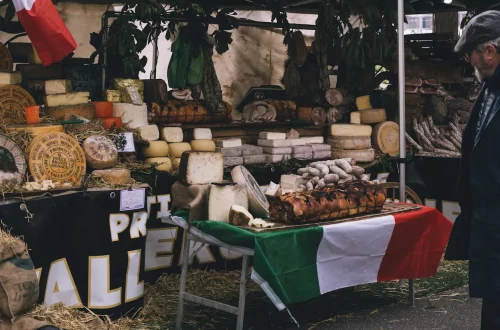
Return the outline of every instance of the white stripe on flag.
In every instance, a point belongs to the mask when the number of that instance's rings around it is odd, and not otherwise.
[[[24,9],[28,10],[27,11],[31,10],[35,1],[36,0],[13,0],[13,2],[16,12],[18,12]]]
[[[323,237],[318,248],[317,257],[317,266],[319,286],[321,294],[347,287],[363,284],[376,282],[380,266],[393,232],[396,219],[392,216],[385,216],[367,220],[349,222],[325,226],[323,228]]]

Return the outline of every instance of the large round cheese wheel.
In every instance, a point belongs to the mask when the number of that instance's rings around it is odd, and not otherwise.
[[[233,168],[231,174],[233,182],[240,184],[247,184],[249,203],[249,210],[253,216],[258,217],[265,217],[269,216],[269,209],[270,205],[265,195],[260,188],[257,182],[247,169],[243,166],[240,165]]]
[[[13,124],[26,122],[25,115],[25,108],[29,106],[33,106],[37,104],[36,103],[32,96],[24,89],[16,85],[4,85],[0,87],[0,116],[6,124]]]
[[[197,151],[209,151],[214,152],[216,148],[216,145],[214,141],[212,140],[194,140],[190,142],[192,150]]]
[[[374,149],[369,148],[371,149],[355,150],[332,150],[332,156],[334,159],[351,158],[355,160],[357,162],[370,162],[374,160],[375,156],[375,154]]]
[[[96,169],[106,169],[114,167],[116,165],[118,158],[118,151],[116,146],[113,141],[109,138],[105,136],[97,135],[86,138],[82,144],[83,149],[85,153],[88,164],[91,168]]]
[[[0,186],[13,185],[21,183],[25,175],[27,167],[26,161],[22,150],[13,140],[8,137],[4,135],[0,135]]]
[[[384,109],[368,109],[370,110],[366,110],[360,111],[360,118],[361,124],[371,124],[383,122],[387,120],[386,110]]]
[[[150,141],[148,146],[143,147],[142,152],[143,150],[143,155],[148,158],[159,157],[165,157],[169,155],[169,145],[164,141]]]
[[[192,149],[190,144],[186,142],[180,142],[176,143],[170,143],[169,145],[170,155],[175,158],[180,158],[184,152],[189,151],[193,150]]]
[[[372,141],[375,148],[393,157],[399,155],[399,126],[397,123],[388,121],[378,124],[374,127],[372,137]]]
[[[350,137],[346,136],[342,137],[336,137],[332,136],[328,138],[328,143],[331,145],[332,149],[343,149],[352,150],[367,149],[371,148],[371,138],[366,136],[358,137]]]
[[[64,133],[64,129],[62,125],[49,123],[39,123],[41,124],[19,125],[9,125],[7,128],[7,132],[17,132],[21,131],[26,130],[33,136],[37,136],[42,134],[58,132]]]
[[[75,184],[80,184],[83,176],[86,172],[86,160],[84,152],[76,139],[64,133],[49,133],[40,136],[32,140],[29,150],[29,168],[32,176],[38,182],[49,180],[62,183],[71,182]]]
[[[130,170],[122,168],[112,168],[114,169],[96,170],[92,172],[92,176],[100,177],[101,178],[108,183],[113,184],[129,184],[131,180],[131,174]]]
[[[170,158],[166,157],[156,157],[152,158],[145,159],[145,163],[150,164],[157,164],[156,170],[160,171],[164,171],[168,172],[171,170],[172,166],[172,162]]]

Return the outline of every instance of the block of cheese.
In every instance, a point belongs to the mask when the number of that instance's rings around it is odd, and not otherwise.
[[[21,84],[22,80],[22,76],[21,72],[0,72],[0,85],[12,85]]]
[[[64,128],[62,125],[50,123],[39,123],[41,124],[19,125],[10,125],[6,126],[7,132],[16,132],[25,130],[29,132],[32,136],[36,136],[48,133],[60,132],[62,133],[64,132]]]
[[[143,126],[139,127],[139,129],[140,135],[143,140],[149,141],[153,141],[158,140],[160,135],[158,126],[156,125],[145,125],[147,126]]]
[[[272,148],[281,147],[291,147],[292,145],[292,141],[294,141],[295,140],[288,139],[272,140],[268,140],[258,139],[258,146],[267,147],[274,147]]]
[[[150,141],[148,146],[144,146],[142,149],[143,154],[146,158],[167,157],[169,154],[169,145],[164,141]]]
[[[324,151],[331,151],[332,147],[330,144],[311,144],[310,147],[311,147],[313,152]]]
[[[191,151],[192,149],[190,144],[186,142],[179,142],[175,143],[169,143],[169,151],[171,156],[177,158],[181,158],[182,154],[187,151]]]
[[[143,103],[143,99],[137,87],[133,86],[128,86],[121,90],[121,102],[126,103],[127,103],[138,105],[142,105]]]
[[[243,165],[244,163],[243,157],[224,157],[224,166],[226,167],[230,167],[239,165]]]
[[[208,214],[209,220],[224,222],[229,222],[229,216],[230,210],[233,205],[238,205],[246,209],[248,208],[248,192],[246,184],[221,184],[213,183],[210,188],[208,203]]]
[[[312,152],[310,153],[294,154],[293,157],[294,159],[303,160],[309,160],[313,159],[313,154]]]
[[[361,124],[373,124],[383,122],[387,120],[386,110],[384,109],[369,109],[371,110],[366,110],[360,111],[361,120]]]
[[[247,156],[243,156],[244,160],[244,164],[247,165],[259,164],[263,164],[267,162],[267,158],[265,154],[260,154],[262,155],[255,155]]]
[[[115,127],[119,128],[124,126],[120,117],[111,117],[109,118],[102,118],[100,119],[103,123],[105,129],[109,129]]]
[[[95,177],[99,177],[106,182],[112,184],[129,184],[131,180],[131,174],[130,170],[122,168],[112,168],[114,169],[97,170],[93,171],[91,175]]]
[[[149,103],[153,102],[161,104],[168,102],[168,89],[167,85],[165,81],[161,79],[150,79],[146,80],[142,80],[144,84],[144,102]]]
[[[242,155],[242,147],[228,148],[220,148],[216,147],[216,152],[220,152],[223,153],[224,157],[241,157]]]
[[[275,196],[278,192],[279,188],[280,190],[280,185],[277,184],[273,182],[270,182],[270,184],[264,192],[265,195],[268,196]]]
[[[260,188],[258,184],[254,178],[247,169],[243,166],[237,166],[232,170],[231,174],[233,182],[241,184],[246,184],[248,190],[249,210],[252,215],[258,217],[265,217],[269,216],[269,203],[265,195]]]
[[[224,166],[222,153],[212,152],[190,151],[182,153],[181,162],[179,168],[179,177],[180,181],[188,185],[203,184],[209,184],[223,181]]]
[[[167,142],[170,143],[175,143],[182,142],[183,140],[183,132],[181,128],[179,127],[166,127],[162,129],[162,139]]]
[[[363,96],[356,98],[356,105],[359,111],[371,109],[373,108],[370,102],[370,96],[368,95],[364,96]]]
[[[215,151],[216,147],[215,142],[212,140],[192,140],[190,144],[191,144],[191,146],[192,150],[197,151],[211,151],[211,152]]]
[[[372,127],[369,125],[360,125],[340,124],[332,124],[330,128],[330,135],[333,136],[366,136],[370,137],[372,133]]]
[[[357,162],[370,162],[374,160],[375,154],[374,149],[369,148],[371,149],[355,150],[332,150],[332,157],[335,159],[347,158],[351,158]]]
[[[76,115],[90,120],[95,118],[95,108],[94,104],[90,103],[84,103],[86,104],[70,105],[66,105],[51,107],[45,107],[44,112],[48,115],[60,121],[64,120],[66,115],[69,114]]]
[[[280,140],[285,139],[287,138],[286,133],[265,132],[264,132],[261,132],[259,135],[259,139],[268,140]]]
[[[278,163],[280,162],[289,160],[291,157],[291,155],[275,154],[267,154],[266,157],[266,163]]]
[[[353,124],[361,124],[361,112],[359,111],[354,111],[350,113],[350,123]]]
[[[255,155],[259,155],[263,153],[263,147],[259,147],[259,146],[244,144],[241,148],[243,157],[244,156]]]
[[[324,137],[322,136],[316,136],[314,137],[306,137],[305,139],[305,143],[308,144],[323,144],[324,142]]]
[[[290,155],[292,152],[292,147],[284,147],[280,148],[264,148],[264,152],[265,154],[280,155]]]
[[[44,98],[44,102],[47,107],[51,107],[64,106],[73,105],[84,104],[89,102],[90,92],[75,92],[73,93],[60,94],[50,95],[46,95]]]
[[[371,148],[372,143],[371,142],[371,137],[362,136],[358,137],[354,136],[352,137],[348,136],[342,137],[334,137],[332,136],[328,138],[328,142],[332,147],[334,149],[358,150],[363,149],[367,149]]]
[[[106,169],[114,167],[116,165],[118,158],[118,151],[116,146],[113,141],[109,138],[105,136],[99,135],[92,135],[87,138],[83,141],[82,145],[89,167],[95,169]]]
[[[298,154],[308,154],[313,152],[313,150],[311,146],[309,145],[305,145],[303,146],[298,146],[292,147],[292,153],[293,155]]]
[[[148,124],[147,104],[137,105],[125,103],[113,103],[113,117],[121,117],[123,124],[128,125],[130,128],[135,129]]]
[[[121,91],[119,90],[106,90],[105,93],[106,97],[106,101],[114,103],[120,103],[121,101]]]
[[[212,138],[212,133],[210,128],[195,128],[193,131],[193,136],[195,140],[211,140]]]
[[[222,148],[227,148],[240,147],[242,146],[242,142],[241,139],[225,139],[221,140],[218,140],[215,142],[217,147]]]
[[[233,205],[235,206],[231,206],[229,214],[229,223],[235,226],[247,226],[250,221],[254,219],[253,217],[247,209],[243,207],[238,205]]]
[[[45,91],[46,95],[61,94],[65,94],[70,93],[73,91],[71,81],[69,80],[49,80],[45,81]]]
[[[280,185],[282,189],[297,189],[302,183],[303,185],[305,180],[300,176],[298,175],[289,174],[291,175],[282,175],[280,179]]]
[[[171,170],[172,166],[172,162],[170,158],[168,157],[155,157],[153,158],[149,158],[145,160],[146,165],[147,164],[153,164],[155,165],[157,170],[159,171],[163,171],[168,172]]]
[[[330,159],[332,158],[332,154],[331,151],[315,151],[317,152],[313,152],[313,159]]]
[[[306,139],[304,138],[297,138],[299,139],[294,139],[290,140],[292,141],[292,146],[302,146],[306,144]]]
[[[113,104],[112,102],[102,101],[99,101],[95,102],[91,102],[92,106],[93,104],[95,108],[95,117],[98,118],[108,118],[113,117]]]

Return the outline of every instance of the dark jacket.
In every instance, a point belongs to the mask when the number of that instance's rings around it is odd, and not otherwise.
[[[478,118],[483,102],[486,88],[495,92],[500,92],[500,65],[491,79],[485,83],[479,97],[474,105],[463,135],[462,149],[461,172],[458,184],[461,213],[456,220],[452,231],[445,256],[446,260],[469,260],[469,277],[470,293],[472,297],[496,297],[500,292],[500,110],[500,97],[491,106],[492,116],[487,126],[483,129],[478,141],[475,140]]]

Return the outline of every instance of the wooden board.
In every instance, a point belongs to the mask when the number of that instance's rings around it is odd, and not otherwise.
[[[10,124],[21,123],[26,122],[25,117],[24,110],[26,107],[36,105],[35,101],[31,95],[24,89],[18,86],[14,85],[5,85],[0,87],[0,118],[2,118],[6,124]]]
[[[0,71],[13,71],[13,59],[10,52],[6,46],[4,44],[0,43]]]
[[[268,232],[274,232],[282,230],[301,229],[312,227],[323,226],[342,223],[349,222],[365,220],[372,218],[408,212],[415,211],[422,209],[422,206],[410,204],[406,204],[387,202],[379,213],[366,214],[328,221],[305,224],[297,225],[291,225],[279,223],[275,223],[275,227],[271,228],[259,228],[245,227],[241,226],[239,228],[253,232],[257,233]]]

